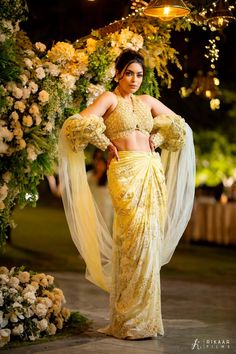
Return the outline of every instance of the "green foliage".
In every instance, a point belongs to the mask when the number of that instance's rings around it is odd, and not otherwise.
[[[94,84],[99,83],[103,82],[106,70],[111,63],[113,58],[109,53],[109,52],[105,46],[101,46],[103,47],[98,47],[98,49],[90,55],[88,73],[92,75],[92,80],[91,80]]]
[[[8,39],[3,42],[0,42],[0,83],[6,83],[9,81],[17,81],[19,80],[19,76],[22,71],[21,67],[22,65],[22,58],[21,60],[22,54],[21,49],[16,45],[15,41],[11,39]]]
[[[231,144],[224,135],[218,132],[212,131],[202,131],[194,135],[196,148],[196,154],[197,172],[196,185],[198,186],[202,184],[205,184],[209,186],[214,186],[218,184],[223,181],[227,178],[234,175],[236,171],[236,144]]]
[[[1,0],[0,3],[0,20],[4,19],[7,20],[15,22],[20,21],[22,21],[27,19],[28,8],[26,0]]]
[[[142,84],[137,94],[147,94],[157,98],[159,98],[160,95],[158,83],[155,73],[155,70],[150,68],[147,68],[145,72],[145,73]]]

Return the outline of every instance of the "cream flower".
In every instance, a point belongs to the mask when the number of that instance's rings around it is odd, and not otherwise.
[[[57,65],[50,62],[46,62],[45,65],[46,65],[46,69],[49,73],[51,75],[56,77],[59,76],[60,72],[60,70]]]
[[[47,122],[45,125],[44,130],[48,132],[51,132],[53,128],[53,126],[52,122]]]
[[[64,316],[64,318],[66,322],[69,318],[71,314],[70,310],[67,308],[63,307],[62,309],[62,313],[61,311],[63,318]]]
[[[22,131],[21,127],[16,127],[13,131],[15,137],[17,137],[15,138],[19,140],[20,139],[23,137],[23,129]],[[18,143],[19,145],[19,142]]]
[[[23,118],[22,122],[24,123],[22,124],[28,127],[31,127],[33,124],[33,120],[31,116],[29,115],[24,115]]]
[[[7,197],[8,193],[8,188],[7,184],[5,184],[1,186],[0,189],[0,201],[2,201]],[[0,277],[2,277],[2,279],[8,279],[7,281],[9,280],[8,276],[5,274],[0,274]],[[5,278],[6,277],[8,278]]]
[[[21,80],[23,86],[26,85],[27,81],[28,83],[28,78],[26,74],[22,74],[19,76]]]
[[[36,300],[36,297],[34,292],[27,292],[23,294],[23,298],[31,304],[34,304]]]
[[[69,90],[73,90],[75,87],[76,78],[73,76],[69,74],[61,74],[60,77],[62,80],[64,84]]]
[[[11,330],[9,329],[0,329],[0,347],[2,347],[7,344],[10,340],[10,338]]]
[[[9,271],[7,267],[3,266],[1,266],[0,269],[0,274],[2,274],[9,275]]]
[[[8,150],[8,145],[0,140],[0,154],[6,154]]]
[[[54,281],[54,277],[50,275],[46,275],[46,277],[48,281],[49,285],[52,285]]]
[[[17,121],[19,118],[19,116],[17,112],[15,111],[13,111],[10,116],[10,118],[11,118],[15,121]]]
[[[23,113],[26,107],[24,103],[25,102],[20,101],[16,101],[14,105],[14,108],[18,110],[22,113]]]
[[[38,90],[38,86],[34,81],[30,81],[29,84],[30,85],[28,85],[31,90],[31,91],[33,94],[37,92]]]
[[[29,161],[33,161],[37,159],[37,154],[33,145],[29,145],[27,148],[27,158]]]
[[[39,116],[41,115],[36,115],[35,118],[35,124],[36,126],[40,125],[40,124],[42,121],[41,117]]]
[[[24,331],[24,326],[21,324],[19,324],[19,325],[13,328],[12,330],[12,334],[15,335],[19,335],[23,333]]]
[[[43,90],[41,91],[40,91],[38,96],[39,102],[40,100],[43,104],[44,103],[48,102],[49,98],[49,95],[47,91]]]
[[[10,321],[13,323],[17,323],[18,322],[18,318],[16,314],[14,313],[13,312],[10,316]]]
[[[43,304],[42,303],[38,303],[35,307],[35,314],[39,317],[45,317],[47,313],[48,308]]]
[[[25,58],[24,61],[26,66],[31,69],[33,68],[33,63],[31,59],[27,58]]]
[[[8,285],[14,288],[17,288],[19,284],[19,279],[16,277],[11,277],[9,280],[9,281]]]
[[[38,329],[42,332],[46,330],[47,330],[48,326],[48,321],[45,319],[41,319],[43,320],[38,321],[37,325]]]
[[[22,91],[23,91],[23,95],[22,98],[24,99],[28,99],[30,96],[32,91],[31,88],[27,87],[29,88],[25,87]]]
[[[45,72],[43,68],[42,67],[38,67],[35,71],[37,78],[41,80],[41,79],[45,78]]]
[[[2,33],[0,33],[0,42],[4,42],[6,39],[6,35]]]
[[[18,141],[17,141],[19,149],[22,150],[26,147],[26,143],[24,139],[18,139]]]
[[[40,52],[44,52],[46,49],[46,45],[44,45],[44,44],[40,42],[36,42],[35,45],[36,49],[40,51]]]
[[[5,141],[11,141],[13,139],[14,135],[7,127],[2,127],[0,131],[0,139],[5,139]]]
[[[59,315],[56,319],[56,325],[58,329],[62,329],[63,327],[63,322],[64,322],[62,317]]]
[[[23,95],[23,93],[22,89],[21,89],[17,87],[15,87],[12,92],[13,96],[18,99],[21,99]]]
[[[4,210],[5,209],[5,205],[3,201],[0,201],[0,210]],[[0,299],[1,301],[1,297]]]
[[[29,113],[33,115],[34,116],[39,115],[40,113],[39,106],[35,103],[33,103],[30,108],[29,111]]]
[[[4,181],[4,182],[9,183],[12,177],[12,173],[9,171],[5,172],[2,176],[2,177]]]
[[[55,334],[57,330],[56,326],[52,323],[49,323],[48,325],[48,329],[47,330],[49,335],[55,335]]]
[[[21,283],[28,283],[30,279],[30,273],[26,271],[20,271],[18,275],[18,279],[19,279]]]
[[[12,107],[14,103],[14,99],[12,97],[8,96],[6,99],[8,107],[11,108]]]

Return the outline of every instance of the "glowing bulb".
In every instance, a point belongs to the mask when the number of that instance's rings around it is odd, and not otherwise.
[[[170,12],[170,7],[168,6],[169,7],[164,7],[163,12],[164,16],[168,16]]]
[[[220,82],[220,80],[216,77],[214,77],[213,80],[215,85],[218,86],[219,86]]]
[[[208,98],[212,97],[211,96],[211,91],[210,90],[206,90],[205,92],[205,96]]]

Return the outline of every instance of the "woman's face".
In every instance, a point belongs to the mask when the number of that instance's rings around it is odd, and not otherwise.
[[[117,76],[119,84],[119,85],[124,92],[128,93],[132,93],[136,92],[140,88],[143,78],[143,70],[142,66],[138,63],[131,63],[128,67],[124,68],[121,73],[117,72]]]

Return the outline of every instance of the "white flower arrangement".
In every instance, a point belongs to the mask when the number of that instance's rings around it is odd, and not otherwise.
[[[0,267],[0,347],[2,347],[12,340],[17,339],[33,341],[45,335],[54,335],[57,331],[62,329],[64,325],[68,320],[71,314],[69,309],[63,306],[65,302],[65,298],[61,289],[57,288],[54,283],[54,277],[41,273],[28,272],[21,268],[11,268],[10,270],[5,267]]]

